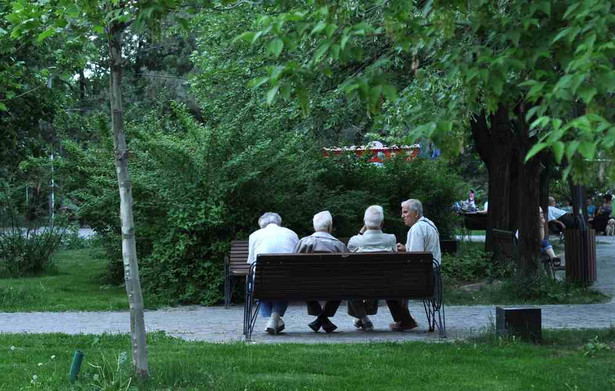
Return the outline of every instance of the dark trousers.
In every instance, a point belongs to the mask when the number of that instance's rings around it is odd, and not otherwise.
[[[408,304],[407,300],[387,300],[386,302],[394,321],[397,322],[409,323],[414,321],[408,310]]]
[[[566,229],[574,228],[578,228],[578,222],[572,214],[568,213],[567,214],[560,216],[557,220],[561,221],[566,227]],[[562,232],[561,226],[553,221],[551,221],[548,223],[550,231],[554,232],[554,233],[558,234]]]
[[[308,313],[309,315],[318,316],[322,315],[328,317],[333,317],[335,314],[341,302],[342,301],[327,301],[324,306],[324,309],[321,305],[320,302],[316,301],[306,301]]]
[[[352,300],[348,302],[348,308],[347,313],[351,316],[360,319],[368,315],[376,315],[378,308],[378,300]]]

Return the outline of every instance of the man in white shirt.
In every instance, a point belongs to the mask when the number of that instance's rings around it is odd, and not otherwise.
[[[576,220],[573,215],[561,209],[555,207],[556,202],[553,197],[549,197],[548,200],[548,225],[550,230],[558,234],[562,232],[568,228],[575,228],[577,225]]]
[[[430,220],[423,216],[423,208],[421,202],[415,199],[411,199],[404,201],[401,205],[401,216],[406,226],[410,227],[407,236],[407,241],[405,245],[397,243],[397,251],[426,251],[432,253],[435,262],[439,267],[441,260],[441,252],[439,240],[439,233],[434,223]],[[412,329],[418,327],[418,325],[409,312],[406,300],[389,300],[387,303],[392,314],[394,321],[389,327],[395,331],[403,331]]]
[[[253,233],[249,237],[249,246],[248,263],[252,264],[256,261],[258,254],[273,253],[292,253],[299,240],[297,234],[287,228],[281,227],[282,219],[277,213],[267,212],[260,217],[258,223],[261,228]],[[261,301],[259,311],[261,316],[270,318],[267,324],[266,331],[270,334],[279,334],[285,327],[282,317],[287,309],[288,301]]]

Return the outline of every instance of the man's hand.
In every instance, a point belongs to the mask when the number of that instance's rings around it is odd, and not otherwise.
[[[562,229],[565,230],[566,228],[565,224],[562,222],[558,220],[557,220],[559,223]]]
[[[405,252],[406,250],[406,248],[404,244],[398,243],[397,242],[396,247],[397,251],[400,252]]]

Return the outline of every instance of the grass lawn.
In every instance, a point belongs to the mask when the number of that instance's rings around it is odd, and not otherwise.
[[[128,308],[125,288],[121,287],[105,286],[101,284],[101,277],[106,271],[107,262],[102,257],[101,250],[97,248],[61,251],[53,256],[57,269],[54,273],[40,276],[12,279],[0,279],[0,312],[33,311],[67,311],[122,310]]]
[[[151,377],[148,383],[138,385],[140,390],[311,390],[322,389],[345,390],[430,390],[434,389],[483,390],[606,390],[615,388],[615,329],[597,330],[545,332],[543,344],[536,345],[492,337],[466,342],[436,343],[412,342],[405,343],[327,344],[310,345],[288,344],[274,345],[216,344],[178,340],[157,333],[149,336],[149,356]],[[49,390],[68,389],[67,377],[73,351],[79,349],[86,353],[77,389],[115,390],[137,389],[136,384],[129,376],[129,338],[125,336],[71,336],[52,334],[48,335],[0,335],[0,372],[3,380],[0,384],[0,390],[34,389]]]

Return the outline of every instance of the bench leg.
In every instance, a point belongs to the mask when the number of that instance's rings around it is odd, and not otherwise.
[[[230,307],[232,300],[232,296],[236,282],[236,277],[232,276],[233,275],[228,275],[225,279],[224,296],[225,294],[225,307],[226,309],[230,308]]]
[[[224,293],[224,306],[226,310],[230,307],[231,285],[231,279],[230,275],[226,274],[225,276]]]

